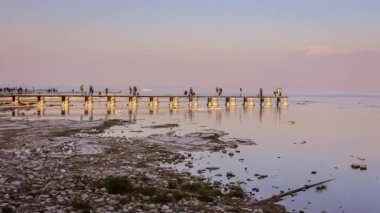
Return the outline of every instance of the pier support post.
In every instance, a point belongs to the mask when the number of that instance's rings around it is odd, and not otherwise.
[[[247,107],[250,106],[248,107],[255,106],[254,99],[254,97],[244,97],[243,100],[243,106],[245,107]]]
[[[179,106],[179,102],[178,97],[169,97],[169,108],[173,109],[177,109]]]
[[[93,97],[91,96],[85,96],[85,108],[91,108],[93,103]]]
[[[107,96],[107,107],[114,107],[116,104],[116,100],[115,96]]]
[[[218,97],[208,97],[207,100],[207,106],[210,108],[215,108],[219,107]]]
[[[91,115],[92,114],[93,108],[93,97],[91,96],[85,96],[85,106],[84,104],[85,111],[85,115],[88,115],[90,111]]]
[[[236,97],[226,97],[226,101],[225,106],[228,107],[235,107],[236,105]]]
[[[149,107],[151,108],[159,106],[158,105],[158,97],[150,97],[149,103]]]
[[[69,106],[69,97],[67,96],[61,96],[61,106]]]
[[[20,97],[18,96],[12,96],[12,101],[14,106],[19,106],[20,102]]]
[[[267,97],[266,100],[266,106],[271,106],[272,105],[272,101],[270,97]]]
[[[61,99],[61,114],[64,115],[68,115],[69,111],[69,97],[67,96],[62,96]]]
[[[138,98],[135,96],[129,96],[128,105],[128,107],[136,107],[138,103]]]
[[[288,98],[283,98],[283,106],[288,106]]]
[[[198,97],[196,97],[190,96],[189,99],[189,106],[190,108],[194,108],[198,107]]]
[[[45,107],[45,97],[43,96],[37,96],[37,106],[38,108],[42,108]]]
[[[114,115],[116,111],[115,108],[116,104],[116,100],[115,96],[107,96],[107,114],[110,115]]]

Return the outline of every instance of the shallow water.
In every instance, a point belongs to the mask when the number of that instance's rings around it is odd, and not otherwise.
[[[243,187],[250,191],[255,187],[259,188],[260,192],[255,192],[257,198],[265,198],[284,190],[297,188],[307,184],[335,178],[335,180],[327,184],[327,189],[321,192],[316,192],[313,188],[294,197],[288,197],[280,203],[285,205],[289,211],[296,210],[306,210],[306,212],[319,212],[324,210],[330,212],[378,212],[380,205],[377,194],[380,190],[380,133],[379,129],[380,113],[380,97],[291,97],[289,107],[265,107],[261,109],[257,107],[242,109],[240,102],[236,108],[226,109],[220,100],[221,108],[209,110],[202,100],[197,110],[189,110],[187,104],[183,102],[178,110],[168,110],[168,102],[161,102],[157,109],[148,109],[148,102],[140,102],[137,109],[128,109],[127,102],[117,102],[116,108],[108,113],[104,102],[100,103],[95,101],[93,111],[85,114],[82,102],[71,102],[75,105],[62,115],[60,107],[47,107],[43,113],[34,109],[15,112],[0,112],[0,118],[25,119],[61,119],[90,120],[116,118],[130,120],[135,125],[123,126],[117,126],[106,132],[107,136],[124,137],[147,137],[153,134],[164,134],[172,130],[178,135],[183,136],[190,133],[207,131],[211,129],[228,133],[227,138],[253,139],[258,145],[240,146],[236,149],[241,150],[232,157],[220,152],[195,152],[193,155],[195,159],[194,166],[190,171],[197,175],[197,170],[210,166],[218,166],[219,170],[203,173],[207,177],[226,182],[245,181]],[[153,125],[178,123],[180,127],[150,129],[145,127]],[[368,164],[368,170],[364,171],[351,169],[351,163]],[[227,171],[235,172],[236,177],[229,180],[224,177]],[[257,173],[269,176],[267,178],[259,180],[253,175]],[[177,170],[188,170],[184,165],[176,165]],[[219,173],[224,175],[222,177],[214,176]],[[310,174],[314,170],[318,174]],[[247,181],[248,177],[253,181]]]

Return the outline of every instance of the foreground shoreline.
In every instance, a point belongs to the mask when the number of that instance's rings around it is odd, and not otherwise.
[[[23,212],[29,211],[60,212],[74,211],[101,212],[232,212],[286,212],[284,207],[270,202],[263,204],[255,205],[255,200],[247,195],[238,185],[224,185],[220,183],[207,181],[202,177],[176,171],[161,165],[165,164],[182,162],[191,156],[182,154],[185,148],[175,144],[165,144],[153,143],[146,140],[98,136],[105,130],[116,125],[130,125],[127,121],[117,120],[83,122],[64,120],[40,120],[36,121],[18,120],[3,120],[2,125],[0,151],[0,206],[4,212],[8,211]]]

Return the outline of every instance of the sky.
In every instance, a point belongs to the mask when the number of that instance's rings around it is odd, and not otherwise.
[[[145,88],[185,88],[191,86],[195,88],[215,88],[217,85],[229,89],[245,88],[250,89],[281,87],[285,90],[338,91],[380,92],[380,11],[380,1],[370,0],[191,0],[115,0],[111,1],[99,0],[0,0],[0,86],[17,85],[67,87],[78,88],[80,84],[93,85],[97,88],[126,88],[133,84]]]

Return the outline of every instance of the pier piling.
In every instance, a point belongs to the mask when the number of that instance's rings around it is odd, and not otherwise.
[[[169,108],[173,109],[177,109],[179,106],[179,102],[178,97],[169,97]]]
[[[12,96],[12,101],[14,106],[19,106],[20,102],[20,97],[18,96]]]
[[[266,100],[266,106],[268,106],[268,107],[272,105],[272,101],[270,97],[267,97]]]
[[[45,97],[43,96],[37,96],[37,106],[38,108],[42,108],[45,107]]]
[[[235,107],[236,105],[236,97],[226,97],[226,101],[225,106],[228,107]]]
[[[208,97],[207,100],[207,106],[210,108],[215,108],[219,107],[218,97]]]

